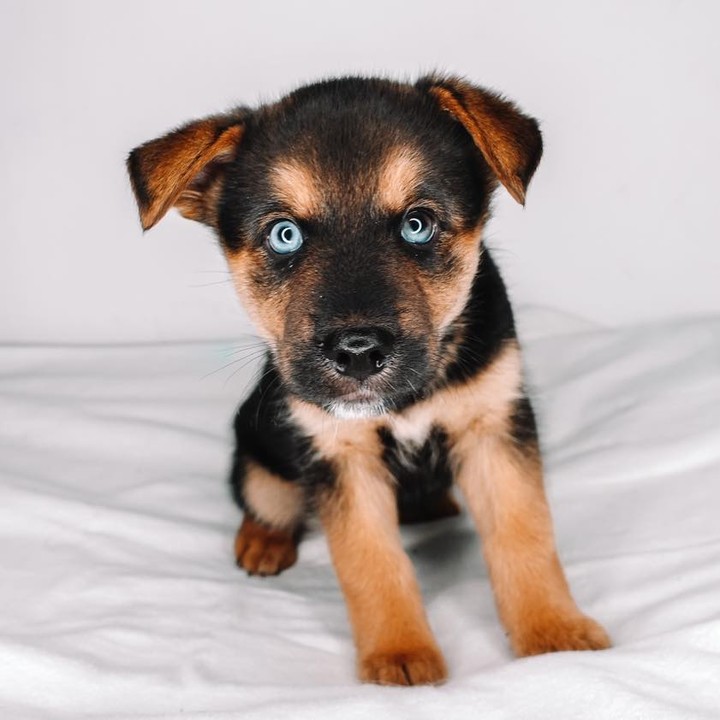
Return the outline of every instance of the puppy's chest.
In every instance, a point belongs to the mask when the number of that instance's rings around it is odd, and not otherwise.
[[[447,435],[440,426],[432,424],[422,425],[399,422],[381,430],[379,434],[382,445],[382,456],[384,462],[397,482],[399,495],[406,500],[419,499],[442,491],[452,484],[452,476]]]

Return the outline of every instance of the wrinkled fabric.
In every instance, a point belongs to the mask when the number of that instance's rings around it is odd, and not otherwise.
[[[231,545],[241,515],[231,502],[227,482],[233,413],[257,370],[255,346],[228,342],[91,347],[1,346],[0,357],[0,716],[9,720],[29,718],[264,718],[321,719],[384,718],[672,719],[720,718],[720,317],[609,331],[578,327],[560,318],[544,319],[545,330],[524,343],[529,382],[539,418],[558,547],[578,604],[607,627],[616,645],[612,650],[513,659],[498,621],[477,539],[467,516],[403,530],[404,541],[418,571],[430,620],[448,663],[452,678],[443,687],[402,689],[359,685],[354,678],[354,653],[345,611],[323,536],[313,531],[301,546],[299,563],[278,578],[249,578],[235,568]]]

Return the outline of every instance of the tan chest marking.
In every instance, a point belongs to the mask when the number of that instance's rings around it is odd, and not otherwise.
[[[422,438],[427,436],[433,425],[442,428],[452,442],[456,440],[469,429],[487,433],[504,432],[507,428],[514,404],[522,395],[522,366],[519,348],[516,340],[506,341],[502,350],[485,370],[467,382],[438,391],[426,400],[416,404],[389,420],[390,429],[401,439],[406,437],[416,443]]]
[[[295,398],[290,398],[289,403],[291,417],[313,440],[315,447],[322,457],[339,460],[342,456],[361,454],[378,457],[380,449],[377,432],[384,423],[383,417],[354,419],[342,419],[332,416],[319,407]]]
[[[452,444],[469,430],[487,434],[504,433],[508,430],[514,404],[522,395],[522,365],[519,347],[515,340],[509,340],[488,367],[477,376],[464,383],[437,391],[431,397],[412,406],[403,412],[367,419],[349,420],[334,418],[320,408],[299,400],[290,400],[291,416],[312,439],[321,456],[337,460],[343,457],[363,455],[378,459],[382,452],[377,430],[383,427],[388,428],[400,442],[419,446],[424,443],[433,427],[439,427],[446,432]]]

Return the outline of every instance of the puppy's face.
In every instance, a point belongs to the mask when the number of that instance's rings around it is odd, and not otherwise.
[[[305,87],[273,105],[195,123],[134,151],[128,162],[145,226],[153,225],[170,205],[217,228],[239,295],[271,349],[278,368],[290,392],[339,416],[373,415],[395,409],[420,396],[446,358],[445,345],[466,302],[478,266],[481,230],[487,216],[489,196],[499,178],[520,201],[540,155],[541,146],[536,124],[494,96],[461,83],[429,80],[411,86],[376,80],[348,79]],[[483,124],[474,119],[480,110],[486,117]]]
[[[478,261],[480,225],[487,205],[490,177],[467,133],[426,95],[347,82],[300,91],[279,105],[257,113],[248,123],[235,161],[229,169],[219,204],[218,226],[239,294],[273,350],[279,369],[290,389],[304,399],[341,414],[372,413],[399,406],[424,388],[438,361],[443,336],[464,305]]]

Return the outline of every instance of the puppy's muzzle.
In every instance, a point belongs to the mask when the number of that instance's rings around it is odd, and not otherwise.
[[[324,355],[330,362],[333,368],[338,374],[354,378],[361,381],[382,371],[392,356],[396,338],[387,330],[380,328],[351,328],[330,333],[321,341],[320,346]]]

